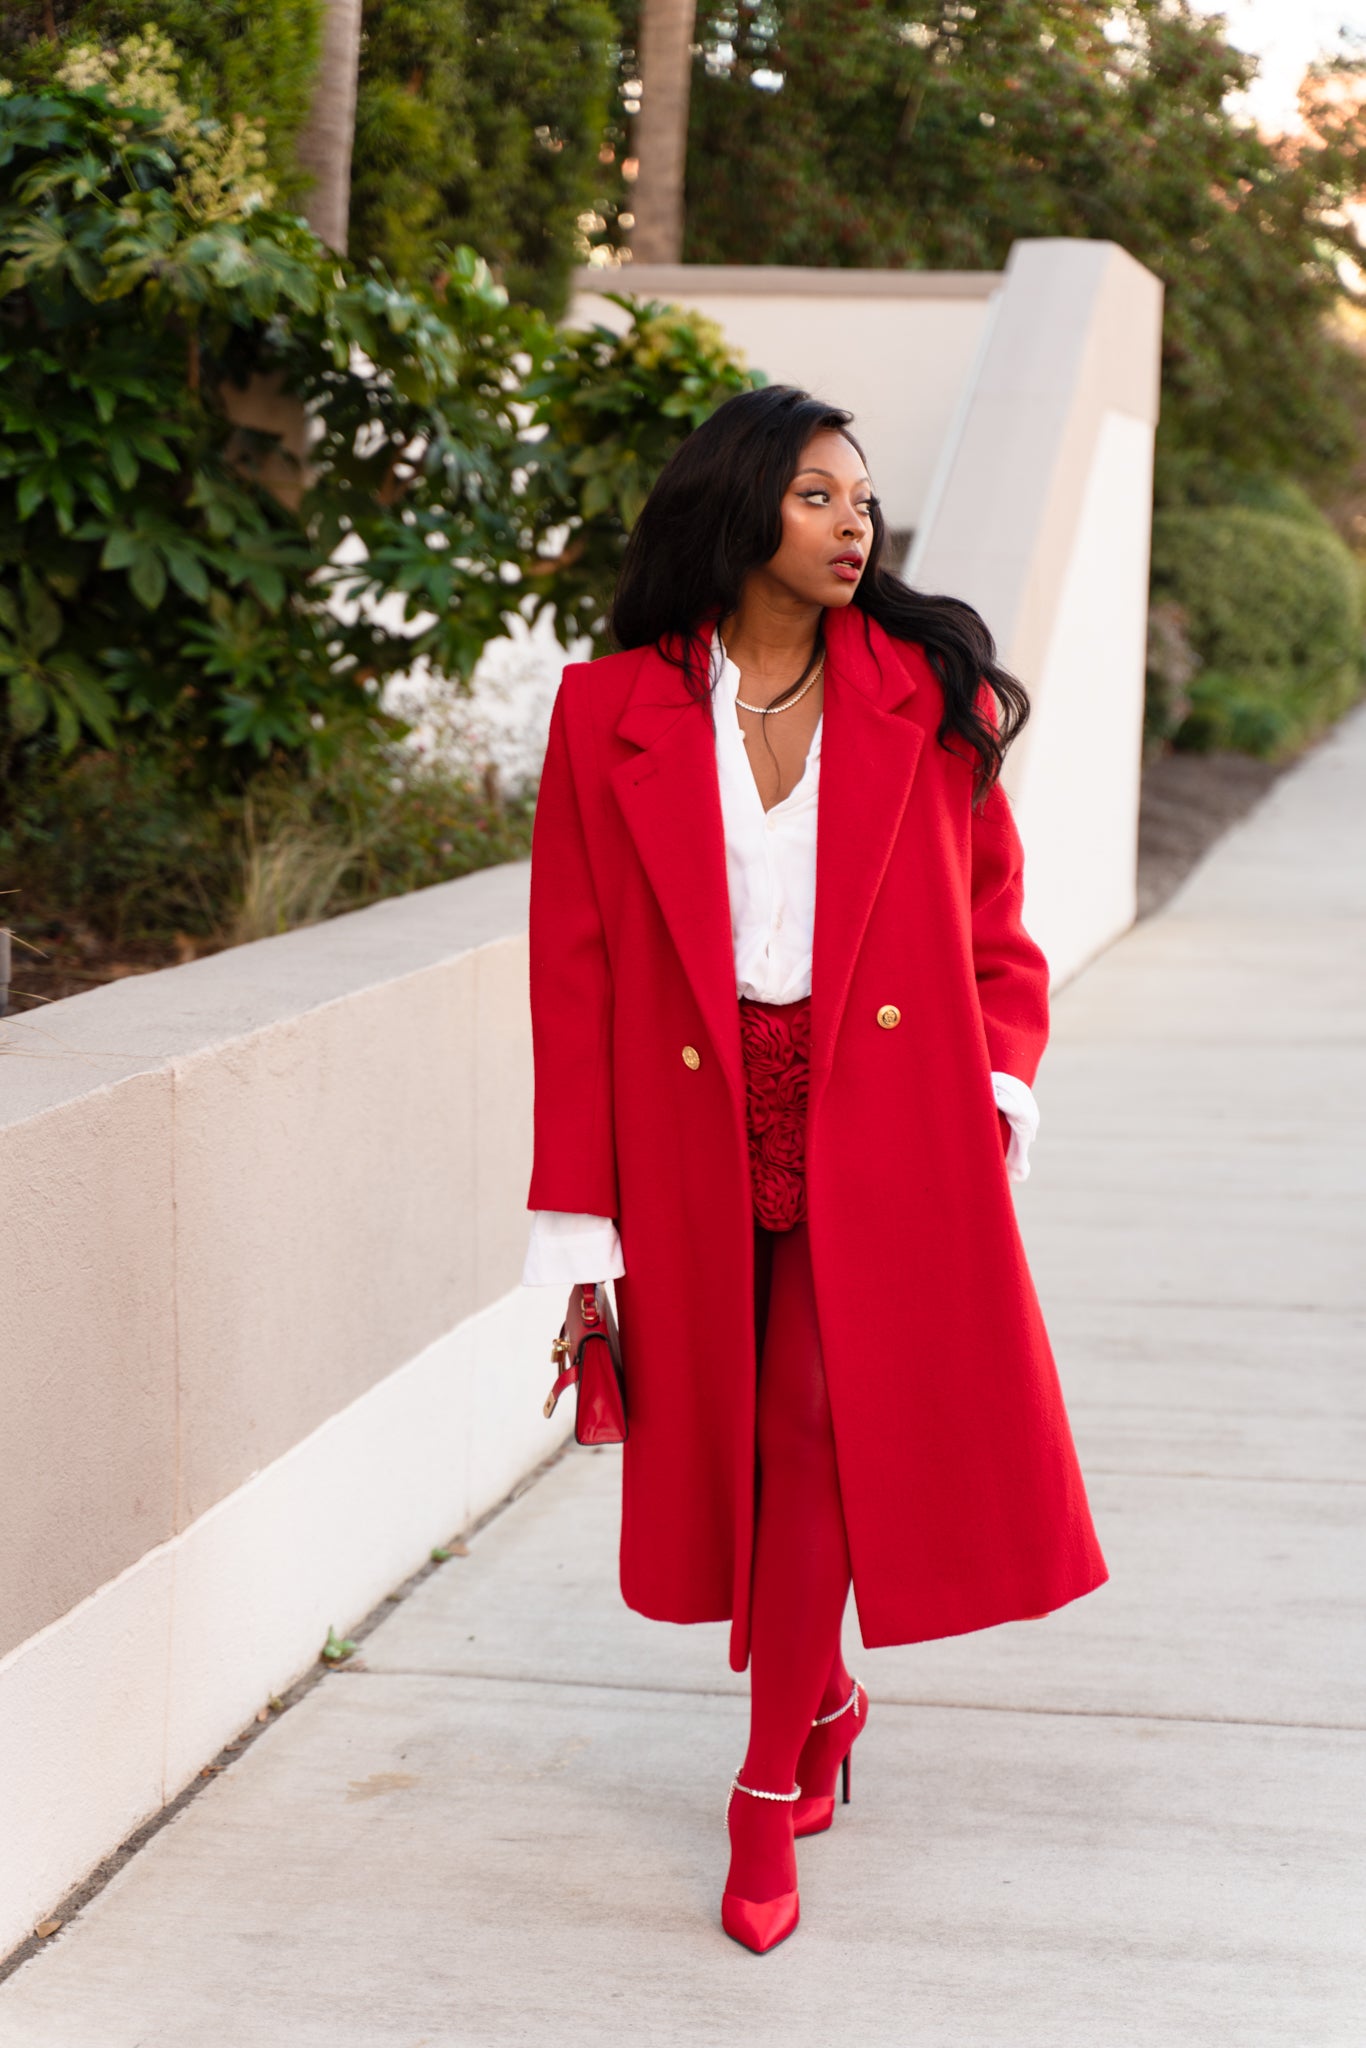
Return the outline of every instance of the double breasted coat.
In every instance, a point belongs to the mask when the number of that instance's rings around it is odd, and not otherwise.
[[[806,1177],[810,1252],[860,1629],[870,1647],[952,1635],[1057,1608],[1106,1578],[1007,1178],[990,1073],[1002,1069],[1032,1084],[1047,1035],[1047,964],[1021,923],[1021,847],[1003,789],[973,812],[971,761],[936,742],[943,694],[927,656],[852,608],[826,612],[825,702],[818,820]],[[530,928],[536,1131],[528,1206],[616,1217],[627,1271],[615,1284],[629,1400],[620,1557],[622,1594],[633,1609],[674,1623],[731,1619],[731,1665],[746,1665],[756,1481],[753,1232],[737,998],[711,707],[688,696],[681,671],[651,647],[567,667],[554,707],[533,835]]]

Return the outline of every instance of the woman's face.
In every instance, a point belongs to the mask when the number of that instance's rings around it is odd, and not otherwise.
[[[833,609],[850,604],[863,573],[872,539],[871,507],[877,502],[859,454],[842,434],[828,429],[814,436],[805,446],[781,504],[782,536],[779,548],[759,573],[776,581],[787,594],[803,602]]]

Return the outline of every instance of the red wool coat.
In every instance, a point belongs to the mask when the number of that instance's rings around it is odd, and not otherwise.
[[[814,936],[807,1172],[810,1250],[860,1627],[869,1647],[953,1635],[1057,1608],[1106,1579],[1006,1174],[989,1072],[1002,1069],[1032,1084],[1047,1035],[1047,965],[1021,924],[1021,847],[1001,789],[974,815],[971,764],[936,743],[942,691],[925,654],[851,609],[828,611]],[[535,1150],[528,1206],[616,1217],[627,1275],[615,1283],[629,1396],[620,1562],[623,1597],[640,1613],[678,1623],[732,1619],[731,1665],[747,1663],[755,1480],[756,1377],[752,1228],[740,1038],[720,803],[709,709],[689,699],[680,671],[648,648],[567,667],[555,704],[532,842],[530,962],[535,1079]],[[877,1023],[886,1005],[901,1011],[895,1028]]]

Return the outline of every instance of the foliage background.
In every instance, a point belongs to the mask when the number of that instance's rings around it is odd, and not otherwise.
[[[65,752],[84,728],[111,745],[116,724],[187,741],[209,780],[220,778],[233,751],[316,753],[340,724],[373,721],[377,683],[420,651],[460,675],[502,613],[501,568],[524,544],[510,479],[518,429],[500,378],[510,341],[539,349],[542,328],[513,314],[484,266],[468,252],[450,265],[440,298],[340,266],[299,219],[271,209],[248,131],[196,118],[175,96],[169,44],[132,38],[115,77],[0,100],[0,278],[6,377],[0,397],[0,677],[8,680],[8,731],[0,730],[0,758],[51,723]],[[304,464],[284,462],[273,440],[236,423],[260,386],[295,398]],[[366,561],[338,570],[331,558],[344,538]],[[398,616],[354,598],[399,595]],[[411,616],[426,604],[431,616],[415,634]]]
[[[23,871],[29,899],[70,906],[93,948],[215,944],[517,851],[527,819],[516,801],[423,761],[380,709],[383,680],[418,656],[458,687],[512,604],[528,618],[553,605],[562,637],[597,632],[625,533],[676,438],[749,377],[706,324],[647,305],[625,335],[557,333],[571,268],[593,242],[609,257],[625,239],[637,7],[623,0],[365,0],[350,265],[337,265],[293,215],[304,191],[292,157],[318,49],[319,0],[14,0],[0,16],[0,72],[17,84],[0,120],[0,864]],[[1149,737],[1281,754],[1306,742],[1360,685],[1360,568],[1316,507],[1324,502],[1349,536],[1366,529],[1366,371],[1350,325],[1366,330],[1344,205],[1366,170],[1361,94],[1346,60],[1319,76],[1305,146],[1264,141],[1224,110],[1248,64],[1186,0],[1134,0],[1119,13],[1092,0],[880,0],[821,10],[804,0],[702,1],[693,89],[686,258],[711,261],[997,267],[1020,235],[1107,235],[1134,251],[1168,286]],[[82,37],[108,45],[150,26],[170,31],[176,55],[142,114],[60,86],[57,75]],[[283,455],[267,426],[283,406],[308,431],[307,465]]]
[[[553,605],[563,631],[598,635],[626,532],[654,474],[687,428],[748,379],[711,328],[659,307],[640,307],[624,335],[561,333],[538,309],[511,301],[470,248],[446,250],[431,283],[397,284],[380,265],[342,264],[273,199],[253,130],[200,113],[180,97],[171,46],[144,34],[110,57],[71,45],[65,72],[36,93],[0,95],[0,861],[23,876],[26,904],[66,905],[56,923],[126,957],[141,947],[249,936],[523,849],[527,805],[421,758],[380,704],[384,679],[423,661],[458,685],[514,606],[528,619]],[[298,428],[292,459],[275,432],[282,414]]]
[[[378,257],[402,274],[421,273],[444,244],[470,243],[488,260],[513,296],[556,314],[563,310],[579,235],[578,218],[591,207],[602,176],[598,160],[615,76],[615,19],[605,0],[366,0],[352,190],[352,253]]]
[[[1253,61],[1226,43],[1222,23],[1183,0],[1131,0],[1121,9],[1082,0],[996,0],[989,8],[942,0],[872,0],[855,7],[703,0],[691,106],[685,261],[1000,269],[1015,238],[1056,235],[1113,238],[1156,272],[1167,287],[1160,459],[1162,491],[1180,494],[1179,452],[1315,476],[1348,462],[1357,446],[1366,386],[1361,359],[1325,321],[1346,295],[1336,258],[1360,253],[1342,205],[1366,184],[1366,132],[1359,89],[1346,87],[1350,61],[1325,73],[1303,146],[1266,141],[1224,109],[1225,95],[1247,81]],[[616,214],[631,202],[618,163],[605,168],[602,242],[620,245]],[[620,6],[625,71],[632,70],[637,9]]]
[[[136,33],[154,29],[168,35],[181,59],[183,95],[225,118],[240,112],[263,125],[271,174],[283,198],[301,197],[301,183],[293,159],[293,141],[307,114],[319,44],[321,0],[5,0],[0,13],[0,73],[21,88],[39,88],[53,81],[73,42],[113,45]]]
[[[1152,586],[1156,602],[1175,604],[1197,662],[1176,728],[1186,746],[1228,747],[1263,756],[1283,755],[1306,744],[1346,710],[1361,687],[1364,583],[1359,561],[1308,502],[1283,488],[1262,493],[1263,501],[1207,509],[1185,508],[1159,511],[1154,522]]]
[[[446,247],[466,242],[479,250],[514,297],[558,314],[581,243],[580,220],[594,205],[603,179],[600,158],[619,69],[616,12],[601,0],[365,0],[352,179],[351,253],[363,260],[376,256],[398,275],[428,275]],[[306,191],[293,158],[293,143],[307,114],[319,45],[322,0],[8,0],[0,19],[0,73],[27,90],[52,82],[73,42],[116,44],[135,32],[166,33],[180,55],[182,94],[225,120],[241,112],[264,127],[271,175],[281,197],[296,204]]]

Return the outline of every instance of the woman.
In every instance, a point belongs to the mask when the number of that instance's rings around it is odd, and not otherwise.
[[[794,1839],[826,1828],[869,1703],[841,1660],[840,1628],[851,1580],[865,1645],[910,1643],[1044,1614],[1106,1578],[1010,1196],[1038,1119],[1030,1088],[1047,1036],[1047,964],[1021,924],[1021,849],[997,771],[1028,705],[969,606],[916,594],[880,564],[885,530],[847,414],[788,386],[733,397],[674,453],[631,535],[612,610],[616,654],[567,669],[554,709],[533,838],[530,954],[536,1089],[528,1282],[571,1281],[568,1337],[580,1335],[579,1290],[613,1276],[628,1385],[620,1584],[630,1607],[670,1622],[731,1621],[731,1666],[751,1669],[750,1742],[727,1805],[732,1858],[721,1905],[725,1931],[758,1952],[789,1935],[799,1918]]]

